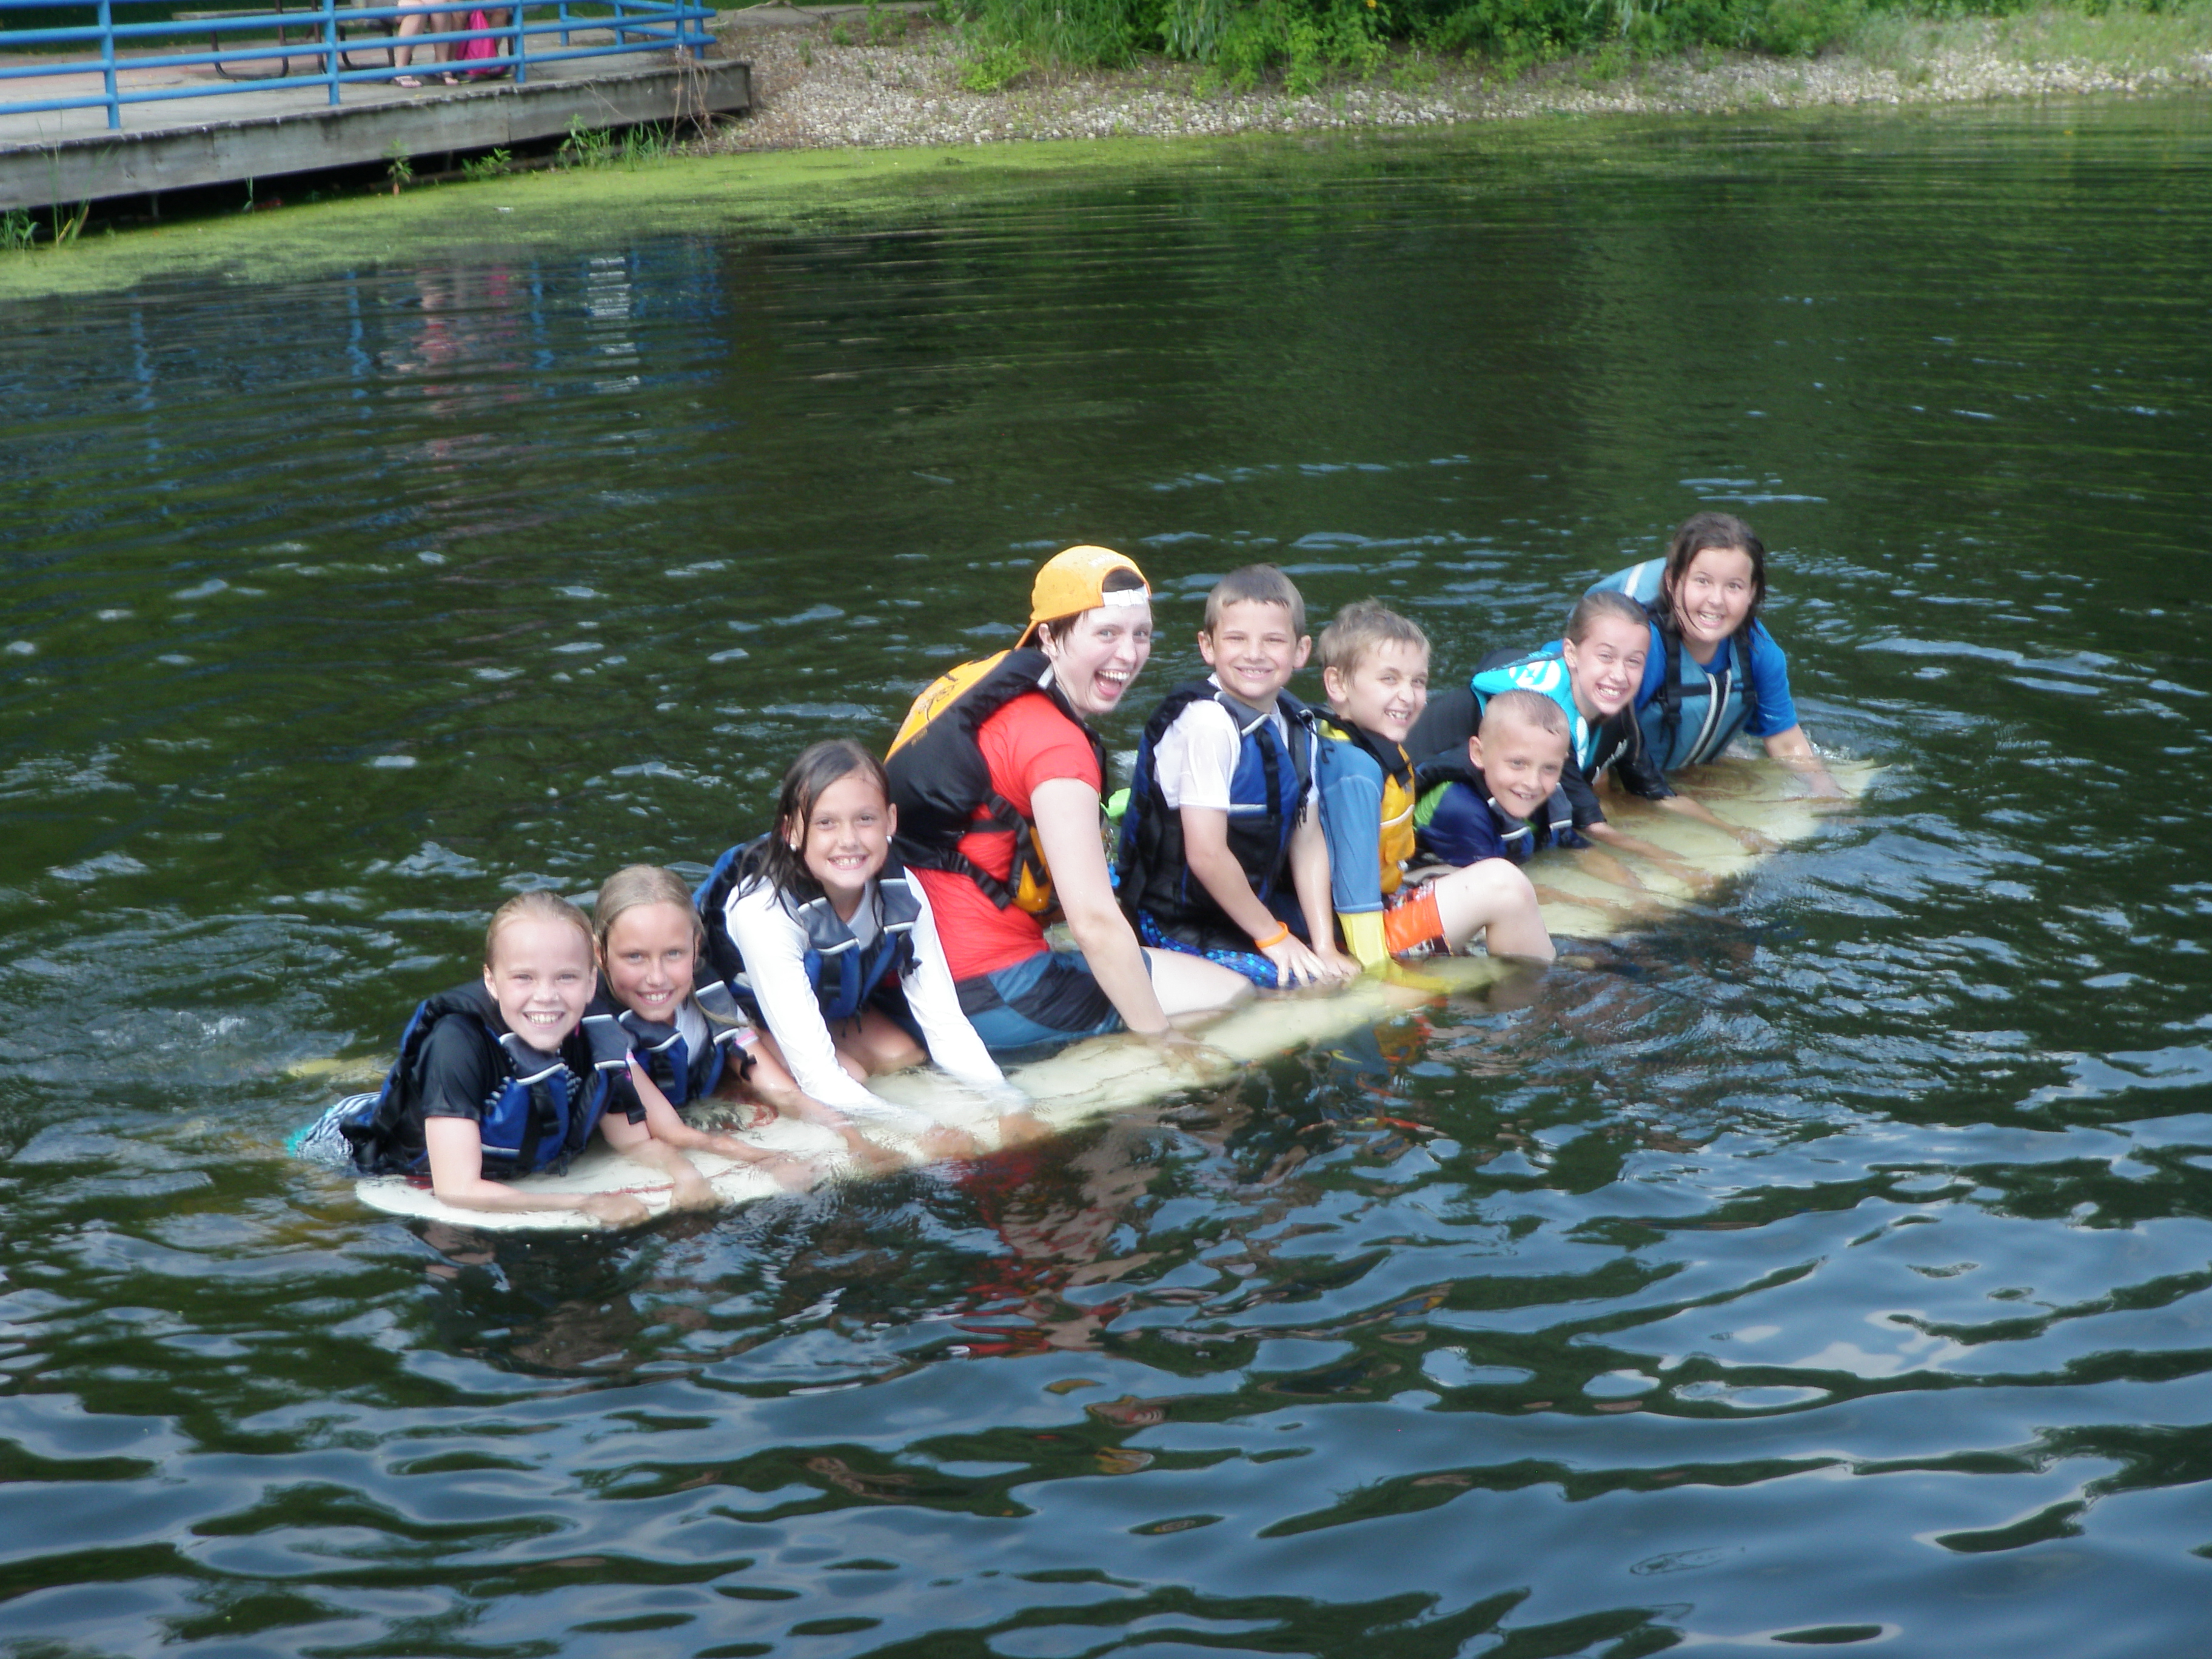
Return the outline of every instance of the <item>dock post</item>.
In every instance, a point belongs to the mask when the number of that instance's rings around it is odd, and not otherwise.
[[[120,131],[120,106],[118,91],[111,0],[99,0],[97,21],[101,34],[102,70],[107,111],[107,125],[110,131]]]
[[[340,85],[337,76],[339,58],[336,27],[335,0],[323,0],[323,24],[325,56],[325,74],[328,88],[328,104],[333,107],[340,104]]]
[[[526,84],[527,79],[526,17],[526,7],[524,0],[516,0],[513,14],[514,27],[514,55],[515,58],[514,80],[516,85]]]

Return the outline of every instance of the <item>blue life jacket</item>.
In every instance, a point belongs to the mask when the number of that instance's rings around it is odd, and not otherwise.
[[[1561,842],[1574,829],[1571,805],[1564,790],[1556,787],[1534,819],[1520,820],[1496,805],[1481,775],[1474,770],[1463,750],[1455,757],[1445,752],[1416,765],[1420,801],[1427,810],[1416,809],[1416,824],[1425,824],[1435,810],[1434,799],[1449,784],[1466,786],[1484,804],[1496,823],[1506,857],[1516,865],[1524,864],[1537,852]]]
[[[1279,694],[1275,705],[1291,736],[1286,744],[1269,714],[1239,701],[1208,680],[1186,682],[1171,691],[1147,722],[1138,750],[1119,841],[1115,880],[1120,902],[1132,917],[1143,911],[1165,932],[1206,949],[1224,942],[1243,950],[1250,942],[1188,869],[1180,811],[1169,806],[1157,773],[1154,751],[1170,726],[1193,704],[1211,699],[1229,711],[1241,734],[1228,811],[1228,845],[1256,897],[1267,904],[1286,873],[1289,846],[1312,775],[1317,739],[1315,713],[1287,695]]]
[[[1659,598],[1665,559],[1649,560],[1606,577],[1588,591],[1620,591],[1641,604],[1658,632],[1664,665],[1656,696],[1636,711],[1645,745],[1663,773],[1703,763],[1718,756],[1756,713],[1756,692],[1750,669],[1751,621],[1733,635],[1717,672],[1709,671],[1684,649],[1674,616],[1662,606]]]
[[[427,1151],[402,1150],[421,1139],[424,1054],[431,1031],[444,1021],[459,1021],[480,1039],[488,1071],[498,1080],[479,1121],[484,1176],[499,1181],[549,1170],[558,1172],[586,1145],[605,1105],[611,1079],[627,1073],[628,1042],[579,1029],[564,1039],[558,1057],[550,1064],[513,1032],[502,1031],[496,1003],[479,981],[428,999],[414,1012],[402,1036],[399,1054],[370,1110],[342,1126],[362,1173],[422,1175],[428,1170]]]
[[[603,981],[583,1021],[595,1047],[620,1042],[637,1061],[671,1105],[679,1107],[710,1095],[731,1066],[741,1079],[752,1061],[741,1040],[751,1028],[743,1012],[732,1005],[722,1019],[707,1012],[708,1038],[703,1054],[694,1054],[678,1026],[652,1021],[614,1000]],[[613,1082],[605,1110],[622,1110],[632,1123],[644,1121],[644,1108],[626,1068]]]
[[[866,951],[824,896],[800,904],[794,914],[807,934],[805,968],[825,1021],[834,1023],[852,1019],[879,996],[895,998],[902,1013],[904,1000],[898,983],[917,962],[911,935],[921,911],[902,865],[894,854],[874,879],[878,935]],[[753,861],[744,856],[763,845],[764,836],[726,850],[693,896],[707,935],[706,959],[718,979],[696,993],[703,1009],[714,1018],[714,999],[726,997],[756,1020],[760,1012],[743,957],[728,930],[725,909],[730,895],[752,877]]]

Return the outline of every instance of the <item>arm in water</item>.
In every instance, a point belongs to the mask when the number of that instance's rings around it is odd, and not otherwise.
[[[623,1193],[569,1194],[522,1190],[483,1176],[482,1164],[483,1141],[478,1124],[471,1119],[449,1116],[428,1116],[423,1121],[424,1139],[434,1194],[442,1202],[461,1208],[490,1212],[580,1211],[608,1227],[638,1225],[647,1218],[648,1211],[638,1199]]]

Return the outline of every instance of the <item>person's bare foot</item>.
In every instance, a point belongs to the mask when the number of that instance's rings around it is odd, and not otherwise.
[[[882,1175],[905,1167],[908,1160],[896,1152],[871,1142],[856,1133],[846,1138],[845,1144],[848,1153],[855,1167],[867,1174]]]
[[[697,1211],[716,1208],[719,1201],[712,1188],[705,1179],[695,1171],[684,1176],[679,1176],[672,1182],[670,1206],[672,1210]]]

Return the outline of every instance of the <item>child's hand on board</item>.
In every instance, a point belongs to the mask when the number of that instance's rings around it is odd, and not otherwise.
[[[1363,970],[1357,959],[1329,945],[1316,950],[1314,953],[1321,967],[1324,981],[1331,984],[1348,983],[1359,976]]]
[[[1329,975],[1315,951],[1294,935],[1286,933],[1281,940],[1261,949],[1261,954],[1276,967],[1278,988],[1287,989],[1319,983]]]

